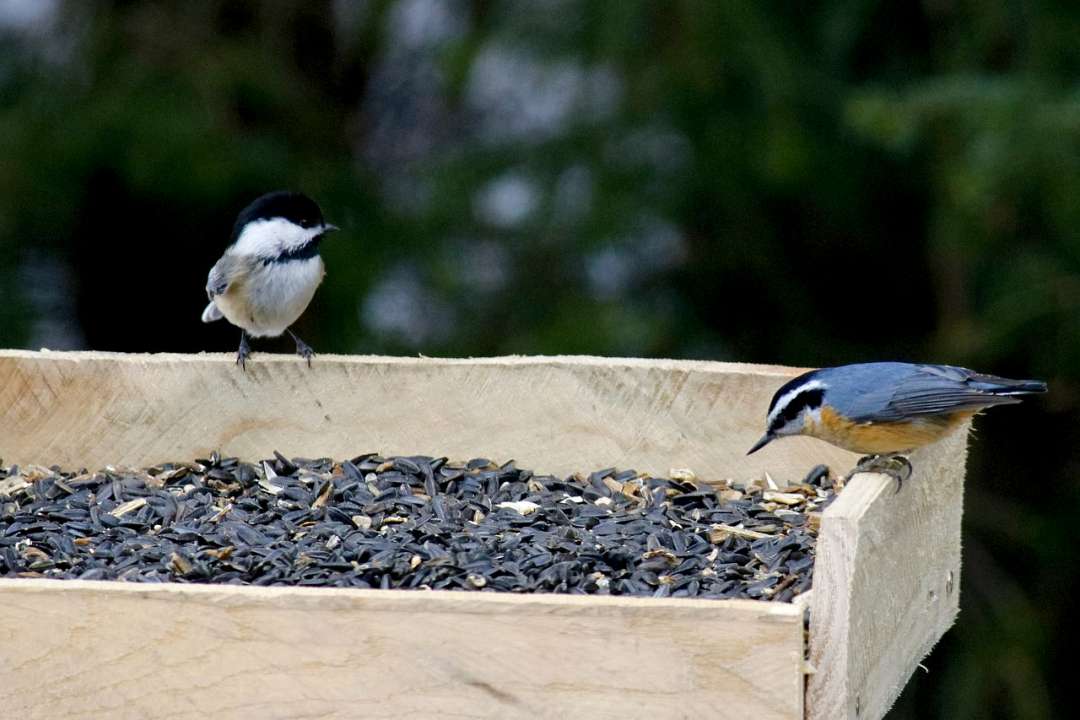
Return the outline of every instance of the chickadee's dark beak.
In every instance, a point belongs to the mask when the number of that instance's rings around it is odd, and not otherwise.
[[[753,454],[772,441],[777,436],[767,432],[748,450],[747,455]]]

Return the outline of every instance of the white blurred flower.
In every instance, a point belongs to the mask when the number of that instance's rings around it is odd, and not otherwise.
[[[609,246],[589,254],[585,258],[586,281],[592,295],[600,300],[613,300],[624,294],[636,275],[632,255],[623,248]]]
[[[663,218],[650,214],[645,214],[638,218],[633,228],[626,235],[585,257],[585,280],[592,295],[600,300],[611,300],[624,296],[631,287],[648,277],[669,270],[682,264],[687,260],[688,252],[684,238],[675,226]]]
[[[59,5],[59,0],[0,0],[0,26],[24,32],[32,32],[49,27],[56,16]]]
[[[467,29],[467,9],[462,1],[454,2],[450,0],[400,0],[391,7],[388,24],[390,35],[397,47],[407,49],[424,49],[441,46],[448,41],[461,37]]]
[[[422,348],[426,345],[443,341],[453,333],[454,317],[452,309],[424,284],[416,268],[403,264],[391,271],[381,279],[362,301],[359,310],[361,322],[376,334],[392,338],[415,348]]]
[[[498,228],[508,229],[520,226],[534,213],[540,202],[540,192],[535,181],[523,173],[515,171],[497,177],[478,190],[474,198],[474,212],[481,221]]]
[[[534,143],[546,141],[564,132],[574,120],[597,120],[608,116],[616,111],[622,95],[621,82],[613,68],[606,66],[587,68],[572,60],[548,60],[519,49],[492,44],[482,50],[473,62],[465,93],[467,106],[479,116],[483,138],[495,142],[513,140]]]

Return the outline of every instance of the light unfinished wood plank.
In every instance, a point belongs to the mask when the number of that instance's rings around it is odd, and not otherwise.
[[[610,703],[614,717],[801,717],[802,692],[776,703],[771,687],[783,698],[803,682],[801,652],[757,626],[801,614],[803,607],[702,601],[510,596],[123,585],[0,580],[0,647],[0,684],[20,678],[14,704],[27,717],[103,716],[139,716],[151,703],[149,685],[162,680],[147,666],[187,662],[193,669],[175,670],[188,686],[165,684],[169,717],[247,716],[252,709],[293,716],[310,707],[312,717],[343,717],[360,702],[375,717],[601,717]],[[98,466],[193,458],[216,449],[251,458],[277,450],[293,455],[342,457],[366,451],[516,458],[521,465],[561,474],[614,464],[659,474],[689,466],[705,481],[770,473],[780,484],[797,478],[822,461],[841,473],[854,456],[809,438],[786,439],[747,459],[744,451],[759,435],[769,397],[796,369],[718,363],[569,357],[451,360],[320,356],[311,371],[293,358],[262,355],[241,375],[230,356],[133,355],[0,351],[0,456],[7,462]],[[810,718],[881,718],[921,658],[955,618],[957,603],[965,431],[915,455],[916,475],[896,497],[887,478],[859,475],[824,515],[811,608]],[[33,679],[58,667],[66,679],[47,710],[35,705]],[[137,657],[135,675],[103,677],[94,662]],[[649,701],[640,687],[690,687],[685,708],[665,689]],[[540,673],[511,702],[499,692],[527,672]],[[596,667],[606,679],[571,682],[558,672]],[[109,691],[95,700],[94,715],[83,713],[82,696],[104,684]],[[480,639],[499,648],[489,663],[471,654]],[[327,677],[350,688],[377,679],[374,697],[325,683]],[[250,695],[226,681],[257,677]],[[357,659],[362,642],[374,646],[371,665]],[[422,677],[415,694],[397,677]],[[292,680],[294,700],[279,694]],[[39,610],[49,621],[31,624]]]
[[[318,356],[310,369],[296,357],[258,354],[242,373],[231,355],[141,355],[0,351],[0,456],[8,463],[98,467],[108,464],[140,465],[205,456],[214,449],[246,458],[268,457],[275,449],[287,455],[347,457],[364,452],[448,455],[457,459],[486,456],[543,472],[563,474],[612,466],[665,475],[672,467],[691,468],[704,480],[759,477],[766,470],[782,484],[800,479],[817,462],[850,468],[854,455],[812,439],[794,437],[747,458],[745,452],[763,431],[765,413],[772,393],[798,369],[710,362],[569,357],[513,357],[466,360],[338,356]]]
[[[802,611],[790,605],[759,602],[477,594],[437,592],[154,585],[79,581],[1,580],[0,585],[0,676],[4,684],[4,716],[32,719],[155,718],[171,720],[214,718],[583,718],[612,720],[704,717],[737,720],[796,720],[802,717]]]
[[[813,590],[810,602],[810,664],[815,670],[807,686],[807,717],[811,720],[875,720],[884,716],[920,662],[955,620],[959,602],[962,501],[968,430],[968,425],[952,436],[912,455],[914,474],[897,494],[895,480],[880,474],[857,474],[823,515],[818,541]]]

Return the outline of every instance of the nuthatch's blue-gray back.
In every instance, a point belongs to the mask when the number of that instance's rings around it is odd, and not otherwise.
[[[854,452],[871,455],[900,455],[943,438],[975,414],[991,406],[1020,402],[1019,395],[1046,392],[1046,383],[1032,380],[1014,380],[977,373],[960,367],[891,362],[848,365],[811,371],[788,382],[776,392],[769,407],[766,433],[748,452],[754,453],[776,438],[792,435],[809,435]]]

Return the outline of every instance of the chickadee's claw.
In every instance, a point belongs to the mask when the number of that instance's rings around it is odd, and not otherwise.
[[[237,357],[236,364],[240,366],[242,370],[246,372],[246,360],[251,354],[250,348],[247,342],[246,333],[242,331],[242,335]]]
[[[845,480],[850,479],[852,475],[861,472],[875,472],[888,475],[897,481],[895,493],[899,493],[904,482],[912,475],[913,467],[906,457],[899,455],[870,455],[861,458],[855,467]]]
[[[303,358],[306,359],[308,367],[311,368],[311,358],[315,356],[315,353],[312,348],[305,343],[289,329],[288,332],[295,342],[296,346],[296,353]]]

